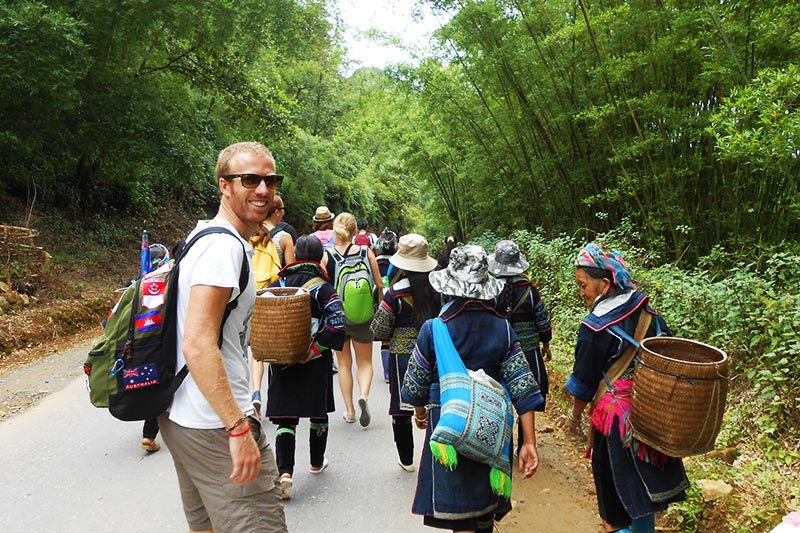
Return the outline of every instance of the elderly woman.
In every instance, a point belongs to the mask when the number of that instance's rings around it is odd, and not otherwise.
[[[655,526],[655,513],[666,509],[669,503],[684,500],[688,484],[681,460],[668,457],[632,438],[629,420],[633,370],[633,350],[631,340],[638,342],[643,338],[670,333],[666,323],[648,303],[649,298],[637,290],[622,256],[615,252],[607,252],[595,244],[590,244],[581,250],[575,262],[577,282],[581,296],[590,312],[582,321],[578,334],[573,371],[566,384],[566,390],[575,398],[569,416],[569,430],[580,435],[581,415],[586,406],[592,402],[590,409],[592,466],[599,508],[605,532],[619,532],[653,533]]]
[[[431,286],[442,295],[444,305],[439,316],[461,360],[468,370],[476,371],[483,370],[489,377],[504,384],[520,417],[524,438],[519,455],[519,469],[524,480],[533,475],[539,462],[535,439],[534,410],[544,402],[512,327],[491,305],[491,300],[499,294],[502,285],[489,275],[486,252],[480,246],[464,246],[452,249],[447,268],[429,274]],[[424,515],[424,523],[431,527],[461,531],[492,532],[494,520],[499,520],[511,509],[510,496],[498,494],[490,481],[491,465],[473,460],[459,453],[457,464],[451,469],[434,458],[430,446],[433,431],[441,417],[441,392],[439,368],[434,338],[434,329],[442,330],[438,322],[429,319],[422,326],[404,381],[401,399],[415,407],[414,421],[419,428],[427,428],[412,513]],[[511,447],[507,444],[504,460],[510,471]]]
[[[503,240],[497,243],[494,253],[488,259],[489,272],[503,282],[503,290],[495,301],[497,311],[508,319],[519,339],[529,365],[539,386],[542,395],[546,402],[549,387],[549,381],[545,363],[552,359],[550,344],[552,333],[550,316],[541,295],[534,282],[521,275],[528,270],[530,265],[516,243],[511,240]],[[522,442],[522,437],[520,432],[518,441]],[[543,404],[538,410],[545,411]]]

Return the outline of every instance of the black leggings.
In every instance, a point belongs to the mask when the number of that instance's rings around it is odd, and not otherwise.
[[[396,446],[399,458],[402,464],[407,466],[414,464],[414,449],[413,430],[411,422],[411,416],[392,416],[392,427]]]
[[[298,418],[277,418],[271,417],[270,420],[277,425],[275,448],[276,462],[280,474],[293,474],[295,464],[296,430],[299,420]],[[328,416],[322,418],[310,418],[309,445],[311,466],[318,468],[323,465],[328,435]]]

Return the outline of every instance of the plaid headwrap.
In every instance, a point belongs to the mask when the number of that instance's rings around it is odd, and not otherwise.
[[[617,252],[608,252],[604,251],[602,246],[591,243],[582,248],[575,261],[575,266],[581,266],[597,268],[611,272],[612,276],[613,282],[618,288],[624,291],[631,290],[636,290],[630,272],[621,255]]]

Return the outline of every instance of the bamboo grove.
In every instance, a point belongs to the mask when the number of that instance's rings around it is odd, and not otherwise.
[[[411,158],[419,174],[427,176],[443,197],[442,204],[463,234],[475,234],[475,228],[542,228],[550,234],[585,230],[588,237],[626,222],[638,232],[641,241],[677,257],[699,257],[721,242],[737,245],[783,239],[798,235],[800,204],[797,176],[798,136],[796,108],[800,80],[794,62],[798,59],[800,10],[796,3],[758,0],[735,1],[597,0],[461,0],[426,2],[452,17],[438,32],[440,49],[418,68],[395,72],[423,104],[426,117]]]

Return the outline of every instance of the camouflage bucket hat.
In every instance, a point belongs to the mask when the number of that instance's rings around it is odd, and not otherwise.
[[[433,288],[441,294],[459,297],[483,300],[488,300],[497,296],[502,290],[502,283],[489,275],[487,254],[481,246],[467,245],[455,248],[451,251],[449,264],[446,269],[429,273],[429,279]]]
[[[488,268],[490,273],[496,276],[508,276],[520,274],[529,268],[529,264],[526,260],[525,256],[521,253],[518,246],[514,241],[508,240],[503,240],[497,243],[495,251],[488,259]]]

